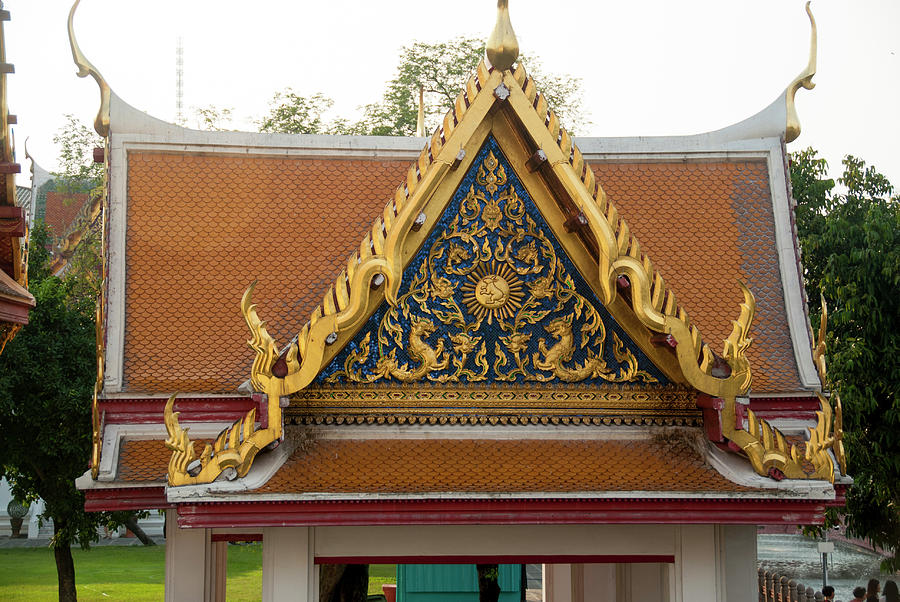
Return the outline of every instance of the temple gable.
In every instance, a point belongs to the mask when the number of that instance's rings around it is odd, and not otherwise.
[[[362,384],[383,385],[412,382],[460,385],[561,385],[578,383],[595,387],[658,387],[672,384],[612,316],[573,263],[495,139],[488,136],[439,219],[417,253],[407,262],[395,306],[383,301],[344,348],[319,373],[312,388]]]

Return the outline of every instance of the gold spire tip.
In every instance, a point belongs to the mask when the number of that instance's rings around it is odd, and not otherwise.
[[[497,20],[494,28],[486,44],[486,56],[491,66],[502,71],[510,69],[519,55],[519,46],[510,20],[508,8],[508,0],[497,0]]]

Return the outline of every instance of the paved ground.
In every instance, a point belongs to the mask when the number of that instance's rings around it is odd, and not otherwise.
[[[8,536],[0,536],[0,549],[22,548],[45,547],[49,547],[49,539],[44,538],[38,539],[16,538],[11,538]],[[93,546],[137,546],[142,545],[138,539],[131,537],[108,538],[102,538],[97,542],[90,544]],[[160,537],[152,539],[158,544],[165,544],[165,539]]]

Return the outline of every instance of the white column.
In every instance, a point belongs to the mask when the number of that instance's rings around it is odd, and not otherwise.
[[[583,592],[585,601],[598,602],[617,602],[617,573],[616,564],[608,563],[583,564],[584,570]]]
[[[631,563],[619,565],[619,580],[621,584],[621,590],[615,600],[622,602],[640,602],[646,600],[657,600],[661,602],[670,600],[668,580],[669,565],[660,563]]]
[[[574,588],[572,564],[543,564],[543,573],[542,598],[544,602],[575,602],[573,594]]]
[[[262,602],[317,602],[318,592],[317,568],[314,563],[313,542],[313,529],[306,527],[278,527],[263,529],[263,557],[262,561],[263,581]]]
[[[182,529],[177,526],[177,512],[173,509],[167,509],[165,562],[166,566],[165,579],[165,602],[177,602],[189,600],[201,602],[212,601],[214,578],[214,556],[210,541],[210,531],[206,529]]]
[[[675,585],[674,589],[675,599],[671,602],[724,602],[725,598],[721,557],[719,546],[719,525],[683,525],[676,530],[676,548],[674,574]]]
[[[724,552],[724,560],[725,586],[728,602],[756,602],[758,585],[757,566],[757,525],[728,525],[721,527],[721,546]]]

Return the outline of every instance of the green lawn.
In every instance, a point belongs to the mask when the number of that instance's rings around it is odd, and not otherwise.
[[[164,546],[147,547],[139,546],[124,547],[104,546],[85,551],[73,548],[76,570],[76,585],[80,601],[106,600],[127,600],[131,602],[157,601],[163,599],[164,567]],[[0,601],[54,601],[58,599],[55,561],[51,550],[44,548],[0,549]],[[228,545],[228,576],[227,597],[229,601],[255,601],[261,599],[261,544]],[[396,567],[392,565],[370,565],[369,593],[381,593],[382,583],[396,583]]]

